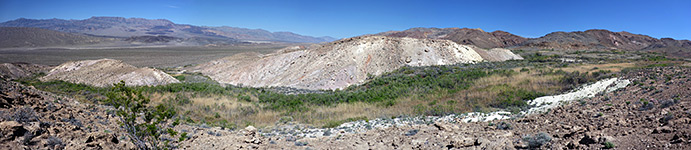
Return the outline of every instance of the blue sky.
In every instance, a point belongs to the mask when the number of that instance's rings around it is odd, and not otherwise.
[[[388,1],[378,0],[314,0],[310,1],[290,0],[261,1],[257,0],[227,0],[223,1],[199,0],[91,0],[84,1],[66,0],[48,0],[44,1],[24,0],[0,0],[0,22],[19,18],[46,19],[52,18],[69,19],[84,19],[94,16],[108,16],[135,17],[153,19],[167,19],[177,23],[208,26],[227,26],[265,29],[271,31],[288,31],[311,36],[329,36],[341,38],[394,30],[403,30],[415,27],[457,27],[480,28],[486,31],[502,30],[526,37],[538,37],[554,31],[580,31],[590,29],[604,29],[650,35],[657,38],[670,37],[677,39],[691,39],[691,0],[650,0],[646,1],[630,0],[576,0],[572,1],[560,0],[516,0],[494,1],[482,0],[458,1],[443,1],[423,0],[419,1],[399,0]]]

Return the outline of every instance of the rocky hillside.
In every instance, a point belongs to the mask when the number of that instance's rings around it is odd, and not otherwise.
[[[60,32],[52,30],[43,29],[39,28],[21,27],[0,27],[0,48],[21,47],[37,47],[56,46],[77,45],[94,44],[106,41],[111,41],[115,39],[109,38],[104,38],[84,35]]]
[[[475,45],[482,48],[498,48],[521,49],[544,49],[567,50],[610,50],[647,51],[657,51],[675,57],[687,57],[691,56],[691,41],[687,40],[676,40],[669,38],[658,39],[645,35],[629,33],[630,32],[614,32],[606,30],[595,29],[591,30],[570,32],[554,32],[538,38],[525,38],[502,31],[486,32],[479,29],[457,28],[414,28],[402,31],[390,31],[377,34],[386,36],[395,37],[429,38],[434,39],[448,39],[460,44],[464,44]]]
[[[665,53],[669,56],[686,57],[691,56],[691,41],[687,40],[676,40],[669,38],[658,39],[645,35],[629,33],[630,32],[614,32],[606,30],[598,30],[594,29],[592,30],[569,32],[554,32],[539,38],[530,39],[513,47],[526,49],[533,48],[541,49],[574,50],[614,50],[614,49],[631,51],[648,50],[657,51]]]
[[[50,93],[42,91],[13,82],[0,79],[0,114],[0,149],[14,150],[25,149],[134,149],[134,145],[129,142],[125,137],[124,132],[118,125],[118,118],[112,113],[108,113],[107,107],[99,105],[81,104],[75,100]]]
[[[270,32],[260,29],[254,30],[250,29],[227,27],[209,27],[181,24],[177,24],[165,19],[152,19],[134,18],[112,17],[92,17],[87,19],[81,20],[45,19],[28,19],[22,18],[6,22],[0,23],[0,27],[33,27],[60,31],[102,36],[127,38],[134,36],[150,36],[154,35],[168,36],[180,38],[208,38],[212,39],[221,38],[226,39],[249,40],[275,41],[288,42],[298,42],[315,43],[332,41],[334,38],[326,37],[315,37],[299,35],[294,33],[286,32]]]
[[[401,31],[392,31],[380,33],[376,34],[379,35],[394,37],[407,37],[418,38],[441,39],[445,39],[453,41],[460,44],[469,45],[474,45],[483,48],[496,48],[513,46],[528,40],[528,38],[521,37],[507,32],[502,31],[486,32],[480,29],[458,28],[412,28],[407,30]]]
[[[385,37],[386,36],[364,36],[344,39],[323,45],[312,46],[306,49],[300,49],[281,50],[277,53],[266,55],[255,53],[248,53],[236,55],[217,60],[191,68],[194,72],[200,72],[221,83],[250,86],[254,87],[283,86],[306,89],[335,89],[344,88],[351,85],[363,83],[367,78],[392,71],[403,66],[423,66],[478,62],[485,60],[484,55],[489,59],[495,61],[510,59],[522,59],[507,50],[498,50],[482,51],[482,55],[478,53],[480,49],[472,46],[462,45],[446,40]]]
[[[100,59],[98,60],[88,60],[69,62],[60,65],[50,70],[46,76],[39,78],[43,81],[60,80],[76,83],[80,83],[100,87],[110,86],[121,81],[121,80],[125,81],[127,86],[139,86],[162,85],[173,83],[178,83],[179,81],[171,76],[159,70],[151,68],[140,68],[121,62],[123,61],[108,59]]]
[[[26,77],[30,77],[38,73],[44,73],[50,70],[52,68],[51,67],[43,65],[38,64],[22,63],[2,63],[4,64],[0,64],[0,78],[9,79],[11,80]]]

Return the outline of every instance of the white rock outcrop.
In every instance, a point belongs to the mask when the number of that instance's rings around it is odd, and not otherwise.
[[[340,89],[365,82],[369,75],[378,75],[395,70],[403,66],[420,66],[443,65],[462,63],[473,63],[483,61],[483,57],[476,52],[478,48],[473,46],[461,45],[448,40],[402,38],[379,36],[363,36],[345,39],[323,45],[300,49],[281,50],[273,54],[264,55],[257,53],[244,53],[216,60],[191,68],[192,72],[200,72],[221,83],[258,87],[284,86],[305,89]]]
[[[106,59],[100,59],[98,60],[88,60],[76,61],[64,63],[54,68],[45,76],[40,78],[41,81],[60,80],[76,83],[80,83],[100,87],[112,86],[114,84],[124,80],[127,86],[148,86],[163,85],[171,83],[179,83],[179,81],[171,76],[159,70],[151,68],[140,68],[124,63],[120,60]]]

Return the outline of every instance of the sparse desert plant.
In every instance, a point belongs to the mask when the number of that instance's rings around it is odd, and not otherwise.
[[[498,123],[496,128],[502,130],[509,130],[513,129],[513,128],[510,123],[508,123],[503,121],[499,123]]]
[[[526,72],[531,71],[527,68],[524,68],[520,69],[520,72]]]
[[[244,95],[240,94],[238,94],[237,97],[240,101],[241,100],[248,102],[251,102],[251,97],[249,96]]]
[[[655,108],[655,105],[654,104],[649,102],[649,101],[641,99],[643,104],[639,107],[639,111],[644,111],[649,110]]]
[[[522,140],[528,144],[529,148],[535,149],[540,147],[545,144],[551,141],[551,138],[549,134],[542,132],[536,134],[531,136],[531,135],[524,136]]]
[[[14,113],[9,119],[9,120],[13,120],[18,122],[20,123],[24,123],[36,121],[40,121],[37,119],[39,119],[35,112],[33,108],[26,106],[25,107],[17,108]]]
[[[295,144],[295,146],[305,146],[309,144],[306,142],[296,141]]]
[[[124,80],[119,83],[114,84],[110,91],[106,94],[107,98],[104,103],[114,106],[116,115],[120,118],[120,124],[125,130],[131,142],[140,149],[165,149],[171,147],[170,145],[165,145],[169,142],[160,142],[163,140],[162,135],[169,131],[166,125],[167,121],[175,115],[175,110],[164,105],[159,105],[155,107],[151,107],[147,106],[150,101],[148,97],[143,96],[141,90],[137,90],[132,88],[126,87]]]
[[[662,108],[666,108],[674,105],[678,103],[679,101],[675,99],[670,99],[668,100],[664,100],[660,102],[660,106],[658,107]]]
[[[64,149],[65,145],[62,140],[54,136],[49,136],[47,140],[46,145],[49,149]]]
[[[604,149],[611,149],[616,147],[616,145],[611,142],[607,141],[609,142],[606,142],[602,145],[604,145]]]

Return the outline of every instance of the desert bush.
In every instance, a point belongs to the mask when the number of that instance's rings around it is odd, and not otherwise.
[[[558,58],[559,56],[555,54],[556,55],[542,55],[541,53],[537,52],[535,53],[530,55],[526,55],[524,56],[525,60],[526,60],[530,62],[545,62],[552,61],[555,59],[553,58]]]
[[[606,142],[602,145],[604,145],[604,149],[611,149],[616,147],[615,144],[614,144],[611,142]]]
[[[497,129],[504,130],[511,130],[513,128],[510,123],[508,123],[503,121],[499,123],[498,123],[496,127]]]
[[[48,147],[50,149],[64,149],[65,145],[62,140],[54,136],[49,136],[46,143],[46,147]]]
[[[183,75],[176,75],[178,76],[174,76],[174,78],[180,81],[183,81],[187,78]]]
[[[674,119],[675,119],[675,115],[672,113],[667,113],[664,117],[660,118],[659,122],[664,124],[668,124],[669,122],[670,121]]]
[[[72,116],[68,117],[70,118],[62,118],[61,121],[70,123],[71,124],[81,128],[82,126],[83,128],[83,125],[81,121],[77,119]]]
[[[305,146],[309,144],[306,142],[296,141],[295,144],[295,146]]]
[[[25,85],[30,85],[35,87],[38,89],[49,92],[57,94],[66,95],[75,98],[84,102],[95,103],[105,98],[105,94],[108,90],[108,88],[104,88],[91,86],[83,84],[77,84],[59,80],[55,81],[42,82],[36,78],[25,78],[18,81]]]
[[[244,95],[240,94],[239,93],[237,97],[240,101],[241,100],[248,102],[251,102],[251,97],[249,96]]]
[[[417,129],[411,129],[413,130],[409,130],[403,135],[408,136],[412,136],[418,133],[420,131]]]
[[[668,100],[663,100],[660,102],[660,106],[658,107],[662,108],[666,108],[674,105],[678,103],[679,101],[675,99],[670,99]]]
[[[529,148],[538,148],[547,143],[551,141],[551,138],[549,134],[542,132],[541,132],[537,134],[531,136],[531,135],[524,136],[522,140],[528,144]]]
[[[642,100],[642,104],[639,108],[639,111],[645,111],[655,108],[655,105],[654,104],[649,102],[650,101]]]
[[[171,147],[171,145],[167,145],[168,141],[160,142],[163,140],[162,135],[168,133],[166,122],[175,115],[175,111],[171,108],[164,105],[159,105],[155,107],[151,107],[147,106],[150,101],[148,98],[142,95],[142,91],[125,86],[125,81],[120,82],[113,85],[113,86],[106,95],[107,97],[105,103],[114,106],[116,115],[120,118],[120,124],[126,132],[131,142],[140,149],[163,149]]]
[[[16,122],[23,123],[39,121],[39,119],[36,113],[33,108],[27,106],[16,109],[15,111],[11,118],[11,120],[18,121]]]

